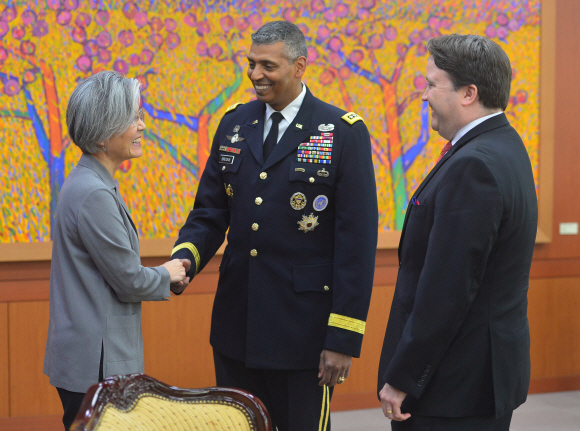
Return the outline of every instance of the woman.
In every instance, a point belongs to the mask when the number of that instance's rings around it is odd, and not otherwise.
[[[176,259],[154,268],[141,267],[137,232],[113,178],[122,162],[142,155],[141,139],[145,126],[140,110],[140,83],[135,79],[128,79],[115,72],[106,71],[98,73],[79,83],[69,99],[66,116],[70,139],[84,152],[79,162],[66,179],[60,192],[53,228],[53,245],[50,286],[50,319],[43,372],[50,377],[50,383],[57,388],[64,409],[63,422],[66,431],[72,424],[85,393],[91,385],[110,375],[144,372],[144,359],[141,325],[141,301],[160,301],[170,296],[170,284],[188,283],[185,272],[189,262]]]

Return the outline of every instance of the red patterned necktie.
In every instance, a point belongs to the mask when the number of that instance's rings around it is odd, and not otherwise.
[[[436,163],[438,163],[444,156],[452,147],[452,145],[451,141],[450,141],[446,143],[442,150],[438,159]]]

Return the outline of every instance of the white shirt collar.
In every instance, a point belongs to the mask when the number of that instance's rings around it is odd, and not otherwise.
[[[465,134],[478,125],[490,118],[502,114],[503,110],[495,113],[479,118],[469,123],[461,128],[455,135],[452,140],[452,145],[455,145]]]
[[[302,82],[302,90],[296,99],[295,99],[287,106],[281,111],[280,111],[288,125],[292,123],[296,116],[301,106],[303,101],[306,94],[306,87]],[[266,112],[265,121],[267,122],[270,118],[271,114],[276,111],[268,104],[266,104]]]

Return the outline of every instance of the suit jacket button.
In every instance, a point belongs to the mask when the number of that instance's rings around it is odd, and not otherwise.
[[[252,257],[256,257],[257,255],[258,254],[256,249],[252,249],[250,253]]]
[[[260,197],[257,197],[255,200],[255,204],[257,205],[261,205],[263,201],[264,200]]]
[[[267,177],[267,173],[265,172],[261,172],[260,175],[260,179],[265,180]]]
[[[325,291],[329,291],[330,290],[329,286],[325,285],[324,288]]]
[[[315,181],[314,177],[310,177],[309,179],[310,183],[314,183]]]
[[[258,231],[259,227],[260,226],[256,223],[253,223],[252,226],[252,230],[254,231]]]
[[[226,167],[227,166],[223,166],[222,169],[222,171],[225,171]]]

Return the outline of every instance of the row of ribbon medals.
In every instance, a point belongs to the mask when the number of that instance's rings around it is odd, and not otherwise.
[[[331,160],[333,141],[333,133],[321,133],[321,136],[311,136],[309,142],[302,143],[298,148],[297,155],[297,161],[303,163],[331,164]]]

